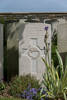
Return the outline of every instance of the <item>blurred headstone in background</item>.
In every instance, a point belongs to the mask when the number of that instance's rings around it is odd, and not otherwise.
[[[63,23],[65,24],[59,24],[58,27],[58,32],[57,36],[58,42],[58,49],[63,59],[64,64],[65,62],[65,61],[67,54],[67,23]]]
[[[4,79],[3,78],[3,24],[0,24],[0,80]]]

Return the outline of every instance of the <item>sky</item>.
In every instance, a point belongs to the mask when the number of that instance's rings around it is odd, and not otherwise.
[[[0,12],[67,12],[67,0],[0,0]]]

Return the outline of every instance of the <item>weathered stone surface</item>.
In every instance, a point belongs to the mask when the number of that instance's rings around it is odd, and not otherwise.
[[[3,26],[4,25],[0,24],[0,80],[3,79]]]

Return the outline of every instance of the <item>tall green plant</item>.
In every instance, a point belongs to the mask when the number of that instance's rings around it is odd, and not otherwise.
[[[59,63],[60,74],[60,78],[62,78],[64,73],[64,69],[63,62],[61,56],[60,56],[58,51],[56,49],[56,52]]]
[[[67,88],[67,64],[64,68],[62,60],[57,50],[56,49],[56,53],[59,61],[59,65],[55,68],[53,62],[54,61],[52,61],[51,65],[49,65],[43,57],[42,59],[44,62],[46,67],[46,71],[43,76],[43,82],[44,88],[48,95],[46,95],[50,98],[51,97],[56,99],[57,98],[63,98],[64,94],[66,94]],[[60,76],[59,73],[58,68],[60,71]],[[45,95],[41,96],[44,97],[45,97]]]

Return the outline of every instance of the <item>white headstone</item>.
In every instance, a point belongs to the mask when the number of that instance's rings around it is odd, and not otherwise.
[[[42,79],[42,75],[45,71],[45,64],[43,62],[41,57],[44,56],[45,56],[44,51],[44,45],[45,47],[44,39],[46,31],[44,29],[45,26],[49,26],[48,27],[49,40],[48,40],[50,44],[50,52],[49,50],[50,59],[51,61],[51,26],[47,24],[39,23],[29,23],[25,24],[25,26],[24,30],[21,34],[20,37],[24,37],[20,39],[19,37],[19,75],[23,75],[24,72],[26,74],[31,73],[31,75],[35,75],[38,79]],[[25,55],[27,56],[22,56]],[[28,58],[29,56],[29,60]]]

